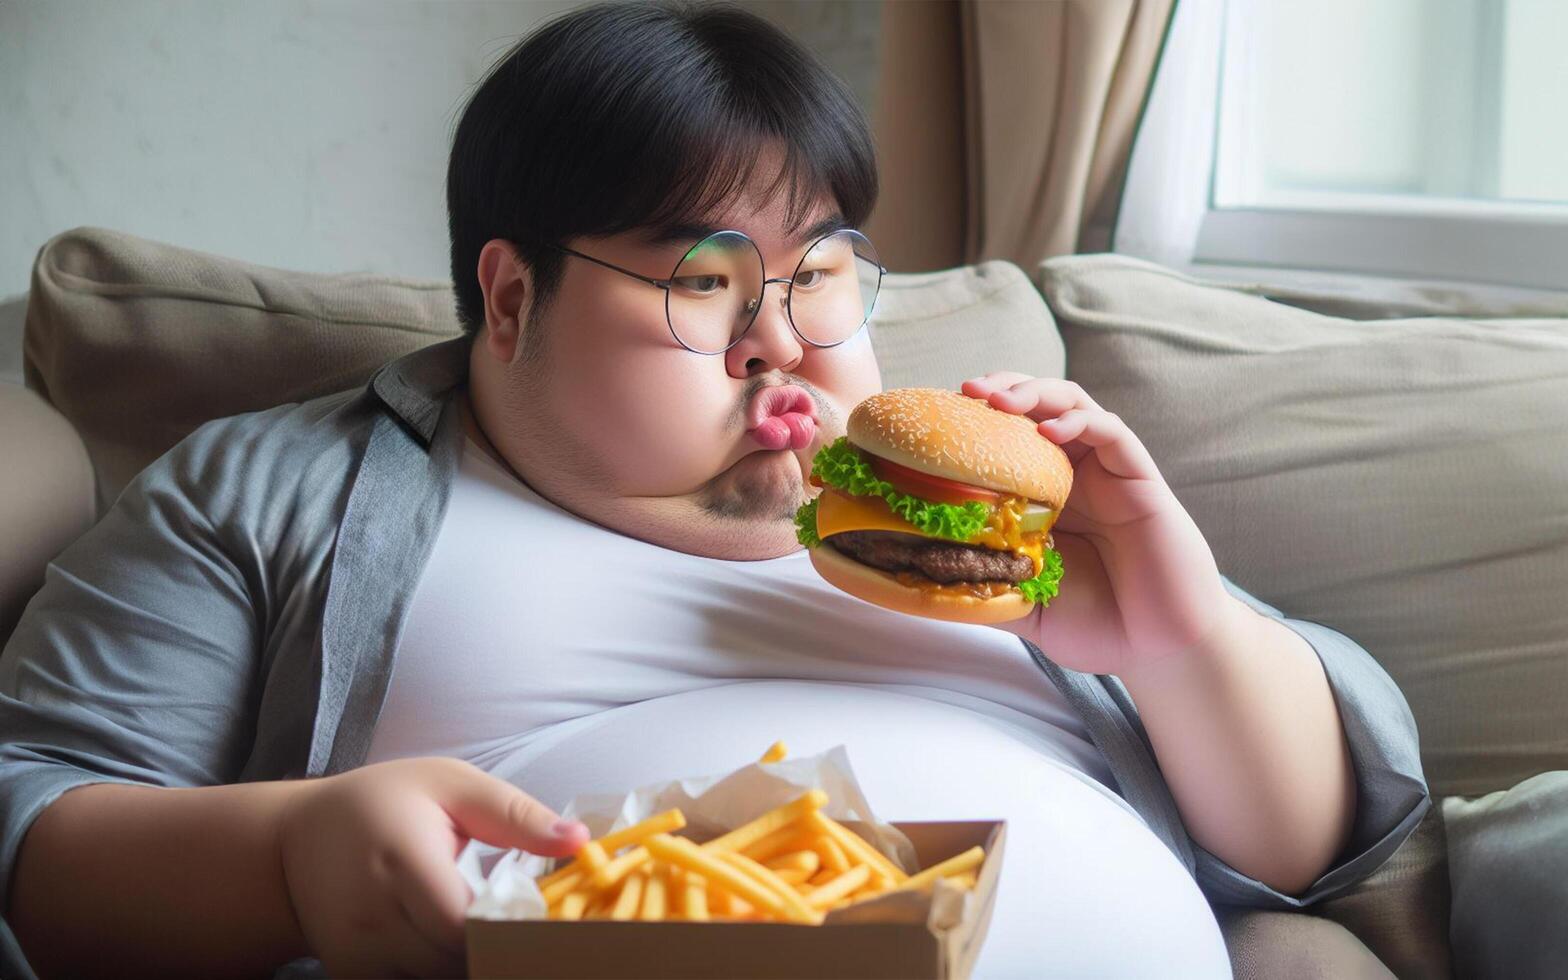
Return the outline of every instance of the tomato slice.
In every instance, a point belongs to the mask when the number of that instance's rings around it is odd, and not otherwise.
[[[902,492],[929,501],[961,505],[969,500],[990,504],[1000,503],[1003,497],[1002,493],[923,473],[867,453],[873,472]]]

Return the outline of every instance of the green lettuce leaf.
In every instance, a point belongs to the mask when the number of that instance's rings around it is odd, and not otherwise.
[[[895,513],[928,535],[958,542],[967,542],[985,526],[991,512],[990,506],[977,501],[968,501],[961,505],[931,502],[899,492],[889,483],[877,477],[864,457],[851,445],[846,437],[841,437],[833,443],[820,449],[813,462],[813,471],[824,483],[856,496],[874,496],[882,498]],[[813,538],[815,513],[812,509]],[[801,518],[797,513],[797,528]]]
[[[1050,600],[1059,594],[1059,584],[1064,572],[1063,560],[1059,552],[1047,548],[1042,554],[1043,562],[1041,572],[1034,578],[1018,583],[1018,588],[1029,601],[1038,602],[1043,607],[1048,605]]]
[[[814,498],[801,506],[797,511],[794,518],[798,541],[807,548],[814,548],[821,543],[817,533],[817,509],[819,498]]]

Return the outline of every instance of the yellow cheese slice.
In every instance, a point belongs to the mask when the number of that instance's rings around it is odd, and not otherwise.
[[[888,530],[928,537],[932,537],[893,512],[881,497],[855,496],[827,487],[820,496],[817,511],[817,531],[819,538],[825,539],[831,535],[848,531],[871,530]]]

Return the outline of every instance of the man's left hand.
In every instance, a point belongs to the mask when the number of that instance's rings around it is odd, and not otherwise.
[[[1013,372],[995,372],[963,382],[962,393],[985,400],[994,408],[1031,418],[1042,435],[1063,449],[1075,468],[1073,488],[1052,534],[1065,566],[1060,595],[1027,617],[997,625],[1037,643],[1053,660],[1070,669],[1101,674],[1120,674],[1196,648],[1218,630],[1232,610],[1210,550],[1199,529],[1168,487],[1144,445],[1119,417],[1101,408],[1078,384],[1066,380],[1035,378]]]

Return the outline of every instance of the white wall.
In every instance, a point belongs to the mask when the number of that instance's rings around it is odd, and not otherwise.
[[[50,235],[88,223],[270,265],[316,271],[374,271],[417,277],[448,277],[444,176],[451,128],[468,92],[495,58],[540,20],[578,5],[578,0],[395,0],[0,0],[0,298],[23,292],[36,250]],[[869,1],[744,3],[795,33],[847,80],[866,106],[872,105],[879,7]]]

